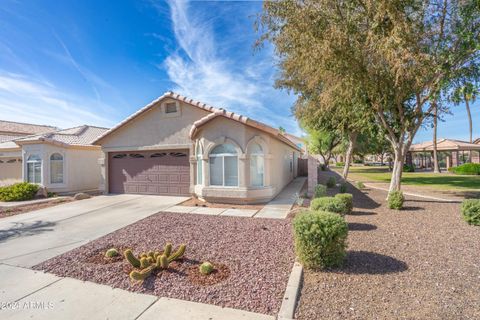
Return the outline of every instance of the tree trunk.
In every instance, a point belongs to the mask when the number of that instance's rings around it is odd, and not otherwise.
[[[469,123],[469,138],[470,136],[469,142],[472,143],[473,141],[472,133],[473,129],[471,113],[469,105],[469,101],[466,94],[464,92],[464,98],[467,112]]]
[[[384,164],[384,153],[382,152],[380,156],[380,163],[382,167]]]
[[[346,180],[348,175],[350,164],[352,159],[353,153],[355,146],[357,137],[357,133],[350,133],[349,136],[349,144],[346,152],[343,172],[343,176],[344,180]]]
[[[434,169],[434,173],[440,173],[440,170],[438,162],[437,142],[437,125],[438,107],[435,101],[435,106],[433,110],[433,155]]]
[[[394,147],[394,160],[392,173],[391,180],[389,188],[389,192],[395,191],[399,191],[401,187],[401,179],[403,171],[404,159],[404,151],[403,144]]]

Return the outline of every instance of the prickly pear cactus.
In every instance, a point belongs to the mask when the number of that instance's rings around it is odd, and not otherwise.
[[[140,268],[141,266],[140,260],[135,257],[131,249],[127,249],[126,251],[125,249],[124,255],[126,259],[132,266],[136,268]]]

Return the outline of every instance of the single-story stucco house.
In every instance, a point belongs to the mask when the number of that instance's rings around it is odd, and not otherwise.
[[[273,198],[293,179],[297,176],[297,162],[302,150],[281,132],[269,126],[240,115],[207,105],[172,92],[167,92],[120,123],[100,136],[92,143],[102,148],[103,156],[100,161],[102,180],[101,188],[106,193],[120,193],[174,195],[193,195],[209,201],[236,203],[256,203],[265,202]]]
[[[0,175],[15,180],[20,180],[43,185],[50,191],[60,193],[71,193],[83,191],[97,191],[101,181],[99,160],[102,155],[101,148],[90,143],[109,129],[84,125],[77,127],[61,130],[52,127],[46,132],[22,136],[18,136],[13,139],[0,144],[0,154],[15,153],[17,160],[15,169],[0,166]]]

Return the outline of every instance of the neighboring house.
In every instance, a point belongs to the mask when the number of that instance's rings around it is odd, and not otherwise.
[[[284,133],[285,138],[286,137],[293,142],[294,142],[297,147],[302,150],[302,154],[306,155],[308,154],[307,149],[306,138],[302,137],[299,137],[289,133]]]
[[[102,164],[103,189],[107,193],[121,193],[175,195],[195,195],[206,200],[236,203],[255,203],[268,201],[281,191],[297,174],[297,164],[301,149],[276,129],[238,114],[215,108],[171,92],[167,92],[99,137],[93,144],[101,146],[104,153]]]
[[[59,129],[51,126],[39,125],[7,121],[0,120],[0,181],[10,180],[14,181],[22,179],[22,156],[21,147],[16,144],[13,140],[30,135],[37,134],[41,134],[57,130]]]
[[[16,139],[12,141],[21,147],[23,159],[23,180],[33,183],[37,183],[45,186],[49,191],[61,193],[70,193],[82,191],[97,191],[100,184],[100,170],[99,159],[103,156],[100,147],[92,145],[92,141],[109,129],[92,126],[84,125],[82,126],[37,135],[33,135]]]

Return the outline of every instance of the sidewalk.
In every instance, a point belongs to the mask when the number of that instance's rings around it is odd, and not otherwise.
[[[297,199],[300,192],[306,181],[307,177],[297,177],[288,185],[271,201],[264,206],[254,217],[259,218],[271,218],[282,219],[286,218],[292,207]]]
[[[0,264],[0,274],[9,275],[0,279],[0,319],[47,319],[51,320],[76,319],[101,319],[132,320],[136,319],[145,320],[150,319],[203,320],[234,320],[238,319],[247,320],[275,320],[273,316],[266,315],[228,308],[186,301],[130,292],[119,289],[113,289],[108,286],[78,280],[70,278],[61,278],[50,274],[23,268]]]

